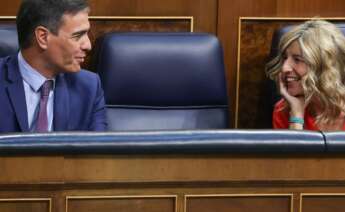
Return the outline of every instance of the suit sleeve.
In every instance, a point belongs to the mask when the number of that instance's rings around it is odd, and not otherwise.
[[[93,104],[93,108],[91,122],[89,126],[89,130],[92,131],[105,131],[107,130],[106,111],[104,96],[104,92],[102,88],[99,76],[97,75],[97,86],[96,96]]]

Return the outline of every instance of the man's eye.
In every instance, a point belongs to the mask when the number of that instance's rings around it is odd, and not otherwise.
[[[71,38],[77,41],[83,36],[81,35],[77,34],[79,35],[75,35]]]
[[[86,33],[77,33],[73,35],[72,34],[72,39],[77,41],[81,39]]]

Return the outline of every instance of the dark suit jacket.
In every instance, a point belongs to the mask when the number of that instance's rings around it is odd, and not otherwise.
[[[102,131],[106,130],[106,126],[105,107],[103,91],[101,85],[98,75],[88,71],[82,70],[77,73],[66,73],[58,75],[56,79],[54,99],[53,131]],[[0,132],[28,132],[28,119],[23,81],[19,70],[17,54],[0,59]]]

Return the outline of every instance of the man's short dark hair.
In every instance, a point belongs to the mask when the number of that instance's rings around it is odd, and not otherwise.
[[[31,44],[34,34],[35,28],[39,26],[43,26],[50,30],[52,33],[57,34],[60,27],[62,23],[62,16],[65,14],[71,14],[73,15],[89,7],[87,0],[23,0],[20,7],[18,12],[16,21],[18,34],[19,45],[21,49],[28,48]]]

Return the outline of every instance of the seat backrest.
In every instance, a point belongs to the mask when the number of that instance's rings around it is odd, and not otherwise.
[[[151,130],[174,129],[193,129],[228,128],[228,107],[223,56],[220,44],[216,37],[208,34],[194,33],[111,33],[104,36],[99,43],[100,45],[95,67],[100,75],[104,87],[106,103],[108,106],[107,111],[109,130]]]
[[[13,54],[17,52],[19,48],[18,41],[18,39],[16,27],[15,25],[5,24],[7,25],[0,25],[0,57],[5,57],[5,56]]]
[[[263,113],[262,114],[263,119],[261,120],[265,128],[272,128],[272,117],[273,109],[275,104],[281,97],[277,90],[275,82],[271,80],[267,80],[266,83],[265,94],[263,99],[266,99],[265,103],[264,103],[260,105],[265,105],[264,108],[265,108]],[[272,42],[269,56],[270,60],[277,56],[278,52],[278,48],[280,40],[283,35],[294,27],[294,25],[290,25],[281,28],[275,31],[272,38]],[[343,23],[336,23],[337,26],[343,33],[345,36],[345,24]]]

